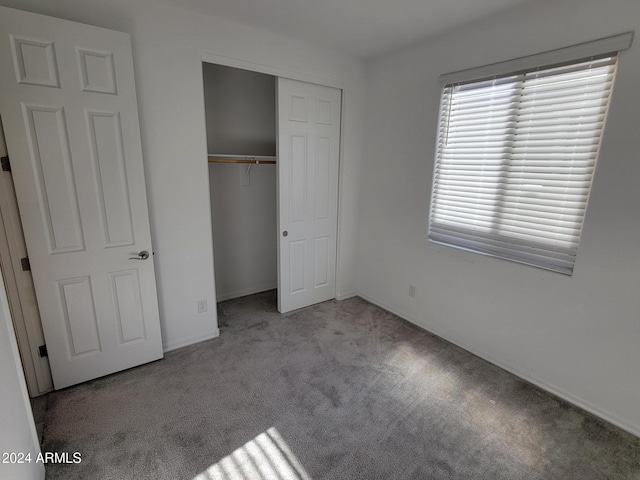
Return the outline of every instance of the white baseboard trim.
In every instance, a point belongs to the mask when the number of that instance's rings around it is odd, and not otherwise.
[[[336,294],[336,300],[340,300],[338,301],[344,300],[358,296],[357,292],[350,292],[348,293],[340,294]]]
[[[216,302],[220,302],[233,299],[266,291],[276,289],[278,284],[270,284],[265,286],[260,286],[239,290],[233,292],[223,293],[216,296]]]
[[[477,356],[550,393],[596,416],[640,438],[640,426],[631,424],[625,420],[582,399],[554,385],[548,383],[528,374],[522,372],[466,344],[448,336],[440,334],[436,329],[428,328],[412,315],[408,314],[401,309],[375,300],[363,294],[357,294],[362,298],[381,308],[382,308],[419,327],[455,345],[460,347]]]
[[[170,342],[163,344],[163,352],[165,353],[184,347],[207,340],[218,337],[220,333],[218,328],[216,327],[214,331],[203,335],[199,335],[193,336]]]

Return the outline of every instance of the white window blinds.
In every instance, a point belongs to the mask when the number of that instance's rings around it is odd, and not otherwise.
[[[617,54],[480,81],[446,85],[442,93],[428,239],[435,242],[532,265],[567,274],[572,273],[616,70]]]

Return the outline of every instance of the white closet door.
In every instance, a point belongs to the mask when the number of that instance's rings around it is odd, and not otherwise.
[[[338,179],[340,143],[341,90],[282,78],[278,78],[278,199],[279,248],[278,309],[282,313],[335,298]]]
[[[130,39],[127,34],[1,7],[0,13],[0,106],[15,186],[55,388],[61,388],[161,358],[162,348],[140,138]]]

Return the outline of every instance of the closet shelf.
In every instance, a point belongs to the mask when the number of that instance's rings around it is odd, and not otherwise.
[[[208,154],[208,163],[222,163],[245,164],[276,164],[276,156],[258,156],[236,155],[214,154]]]

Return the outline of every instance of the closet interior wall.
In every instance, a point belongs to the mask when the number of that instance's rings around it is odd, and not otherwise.
[[[216,289],[217,302],[276,288],[277,284],[277,265],[276,168],[274,164],[259,165],[209,163],[209,173]],[[207,63],[203,63],[203,72],[208,151],[209,155],[276,156],[276,78],[269,75]]]

